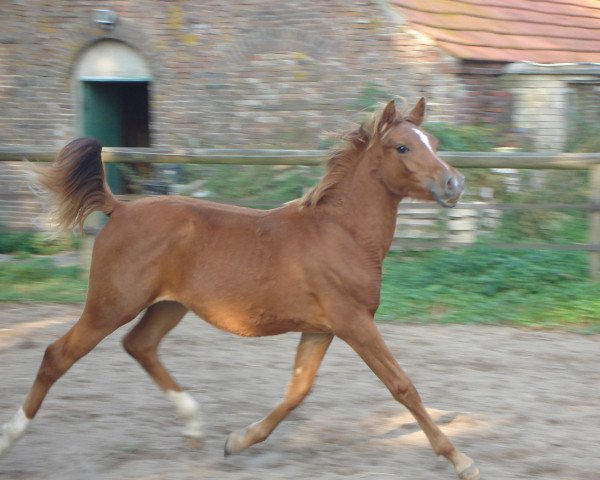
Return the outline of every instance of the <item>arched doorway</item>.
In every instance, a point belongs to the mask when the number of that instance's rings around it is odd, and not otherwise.
[[[93,45],[83,52],[76,65],[74,74],[78,89],[80,114],[80,130],[83,135],[97,138],[103,146],[130,147],[151,147],[150,133],[149,86],[151,79],[150,71],[146,62],[134,49],[122,42],[114,40],[103,40]],[[114,165],[109,165],[107,169],[107,179],[110,187],[116,193],[123,192],[123,181]]]

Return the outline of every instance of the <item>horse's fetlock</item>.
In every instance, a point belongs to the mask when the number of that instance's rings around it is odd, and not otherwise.
[[[260,422],[257,423],[253,424],[249,427],[245,433],[250,439],[252,444],[264,442],[263,441],[270,435]]]
[[[190,395],[186,392],[182,391],[171,391],[166,391],[166,394],[174,404],[176,408],[177,416],[182,419],[188,421],[196,420],[199,410],[198,402]]]
[[[436,456],[442,456],[452,461],[452,458],[456,449],[452,443],[448,439],[432,446]]]

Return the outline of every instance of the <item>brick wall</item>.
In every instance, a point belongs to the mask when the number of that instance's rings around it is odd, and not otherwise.
[[[79,0],[4,0],[0,17],[0,146],[46,147],[53,152],[81,133],[81,114],[78,96],[81,85],[74,76],[77,63],[87,49],[106,38],[125,42],[146,60],[151,70],[150,99],[151,147],[314,148],[326,145],[332,133],[353,127],[358,112],[373,99],[384,101],[397,94],[413,102],[420,96],[428,97],[430,121],[494,121],[497,105],[505,99],[487,95],[496,91],[496,66],[482,66],[466,70],[461,63],[437,48],[428,38],[409,28],[384,0],[369,1],[221,0],[204,1],[110,0],[102,2]],[[1,188],[0,223],[14,225],[38,214],[21,194],[7,201],[8,190]],[[95,8],[107,8],[117,12],[118,20],[115,29],[102,29],[91,20]],[[0,164],[0,177],[16,183],[15,167]],[[481,98],[490,106],[482,109]]]
[[[456,73],[461,78],[462,90],[462,100],[457,112],[457,121],[464,124],[474,124],[485,123],[494,124],[503,128],[510,126],[512,122],[512,114],[513,104],[512,93],[504,89],[504,85],[502,80],[506,64],[501,62],[464,61],[458,67]]]
[[[29,188],[30,178],[28,174],[28,165],[22,162],[2,162],[0,165],[0,229],[28,230],[38,227],[45,223],[43,217],[42,205],[38,199]]]
[[[413,100],[422,95],[430,99],[432,119],[454,120],[465,95],[457,61],[430,44],[424,37],[400,24],[384,2],[335,0],[325,2],[279,1],[186,1],[164,2],[147,0],[102,2],[102,7],[114,10],[119,18],[116,28],[105,31],[92,22],[92,11],[100,5],[94,1],[6,0],[0,22],[0,144],[46,146],[56,149],[78,133],[77,81],[73,77],[74,64],[85,49],[105,37],[124,41],[146,58],[152,70],[151,97],[151,123],[152,145],[158,147],[190,146],[315,148],[322,143],[327,132],[347,129],[369,88],[382,92],[381,101],[393,93]]]
[[[553,67],[535,66],[526,66],[518,72],[508,72],[504,78],[504,86],[513,93],[514,103],[513,124],[527,133],[534,141],[534,149],[538,151],[563,151],[574,133],[573,129],[578,127],[582,114],[589,125],[596,125],[597,121],[592,112],[597,106],[597,94],[591,96],[584,94],[600,91],[600,68],[594,65],[567,65]],[[586,115],[586,108],[591,116]]]

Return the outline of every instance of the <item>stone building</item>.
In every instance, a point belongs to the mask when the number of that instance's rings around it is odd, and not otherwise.
[[[453,58],[422,42],[415,33],[398,25],[396,11],[384,2],[214,1],[210,2],[141,0],[134,1],[7,0],[0,18],[0,83],[0,144],[57,148],[71,138],[83,134],[106,135],[108,142],[124,146],[181,147],[267,147],[272,145],[311,148],[318,147],[327,132],[346,128],[356,113],[371,96],[402,95],[412,100],[421,94],[431,99],[436,117],[453,120],[457,103]],[[98,122],[112,125],[113,132],[99,126]],[[131,125],[131,117],[137,118],[137,129]]]
[[[556,117],[574,85],[600,82],[600,10],[587,0],[568,2],[530,0],[505,2],[496,7],[480,1],[434,0],[424,3],[412,0],[330,1],[324,2],[276,1],[137,1],[5,0],[0,18],[0,145],[58,147],[74,136],[91,133],[107,137],[108,142],[124,146],[181,147],[247,147],[282,146],[313,149],[323,143],[325,132],[343,129],[368,102],[398,95],[411,99],[425,95],[431,103],[430,119],[466,123],[511,123],[529,128],[544,119],[526,120],[526,109],[548,107]],[[557,138],[555,126],[541,137]],[[514,62],[529,62],[515,68]]]
[[[600,5],[596,1],[578,0],[566,2],[554,0],[506,0],[498,3],[479,0],[435,0],[424,2],[413,0],[392,0],[410,26],[423,35],[438,47],[458,60],[457,75],[460,79],[464,101],[458,119],[467,122],[478,119],[485,122],[503,120],[498,116],[505,112],[512,127],[525,130],[534,141],[534,149],[559,151],[565,148],[569,136],[583,119],[596,124],[600,119],[597,106],[600,102]]]
[[[58,149],[74,136],[93,135],[107,146],[175,148],[215,147],[242,148],[318,148],[326,144],[329,133],[348,129],[361,109],[396,94],[412,101],[424,95],[429,101],[429,120],[465,123],[491,123],[526,128],[535,136],[538,149],[562,149],[569,94],[583,84],[595,94],[600,77],[599,9],[588,1],[514,0],[493,4],[474,0],[376,0],[354,1],[241,0],[175,1],[143,0],[3,0],[0,16],[0,147]],[[6,188],[0,189],[0,211],[6,203]]]

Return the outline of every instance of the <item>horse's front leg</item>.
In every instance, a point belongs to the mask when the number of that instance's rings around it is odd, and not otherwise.
[[[384,342],[372,318],[367,316],[361,319],[355,319],[358,323],[340,333],[340,337],[354,349],[387,387],[395,399],[405,405],[412,414],[427,437],[436,455],[443,455],[453,464],[455,471],[461,480],[478,480],[480,476],[479,471],[472,459],[460,452],[432,420],[424,406],[416,389],[408,376],[400,367]]]
[[[239,452],[256,443],[264,441],[284,418],[303,401],[310,391],[322,360],[333,338],[332,334],[310,333],[303,333],[297,351],[292,375],[284,400],[264,418],[239,431],[232,432],[227,439],[225,446],[225,454],[228,455]]]

